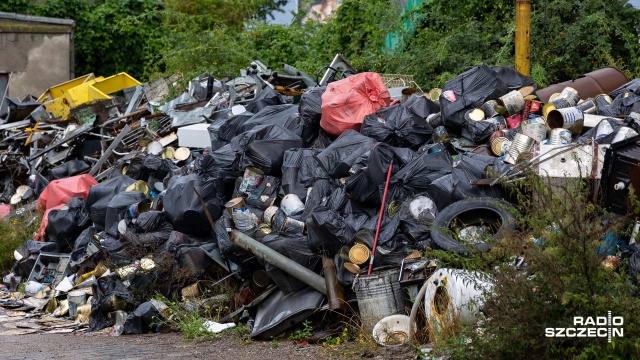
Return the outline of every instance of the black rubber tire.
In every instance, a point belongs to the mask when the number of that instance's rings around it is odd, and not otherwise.
[[[449,231],[451,223],[456,219],[468,226],[483,224],[488,225],[500,222],[500,226],[492,237],[492,239],[496,239],[502,236],[506,232],[515,229],[516,223],[510,211],[514,208],[509,204],[494,198],[480,198],[458,201],[448,206],[438,213],[431,227],[431,235],[433,240],[438,247],[444,250],[455,252],[462,255],[470,253],[469,245],[463,244],[451,237]],[[489,245],[485,243],[478,243],[470,245],[481,251],[485,251],[489,250]]]

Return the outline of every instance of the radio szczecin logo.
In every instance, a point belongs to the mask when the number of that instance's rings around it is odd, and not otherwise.
[[[612,316],[609,310],[607,316],[589,317],[580,317],[578,316],[573,318],[573,327],[567,328],[545,328],[545,337],[555,337],[578,338],[582,337],[587,338],[607,338],[609,344],[613,337],[624,337],[624,319],[620,316]]]

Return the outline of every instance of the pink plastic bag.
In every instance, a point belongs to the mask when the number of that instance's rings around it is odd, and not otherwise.
[[[330,83],[322,96],[322,117],[319,125],[328,133],[335,136],[338,136],[347,130],[354,130],[359,131],[361,127],[365,116],[374,113],[382,107],[388,106],[393,102],[386,87],[382,81],[381,74],[370,72],[353,75],[341,80]]]

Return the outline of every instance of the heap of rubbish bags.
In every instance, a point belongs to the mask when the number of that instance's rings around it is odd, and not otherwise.
[[[557,180],[584,177],[620,187],[615,171],[604,171],[607,156],[614,162],[616,146],[634,146],[640,132],[640,79],[619,84],[607,93],[585,96],[569,85],[543,102],[538,98],[536,82],[508,67],[473,66],[442,86],[426,93],[401,76],[338,70],[330,66],[321,82],[288,65],[272,70],[256,60],[236,78],[219,78],[206,74],[189,81],[188,89],[174,98],[168,98],[176,77],[143,84],[123,73],[105,78],[91,74],[51,88],[39,98],[4,98],[0,123],[0,204],[2,216],[12,218],[33,210],[43,215],[39,230],[14,252],[16,263],[0,290],[0,306],[68,320],[76,327],[94,331],[110,328],[114,335],[156,331],[171,314],[155,294],[186,303],[212,290],[203,279],[234,277],[243,283],[232,299],[213,293],[208,299],[237,309],[210,328],[223,330],[228,322],[243,321],[251,325],[253,338],[269,339],[320,311],[340,311],[357,307],[365,328],[375,331],[388,316],[401,316],[421,285],[432,276],[425,302],[434,296],[438,283],[454,295],[464,285],[453,270],[439,269],[436,261],[421,257],[427,247],[461,253],[489,248],[478,240],[484,235],[499,236],[515,226],[507,209],[515,201],[501,183],[518,179],[526,168]],[[465,224],[456,237],[446,231],[458,219]],[[472,295],[451,300],[452,306],[469,303]],[[575,156],[585,161],[581,166],[571,162]],[[614,207],[618,198],[603,196]]]

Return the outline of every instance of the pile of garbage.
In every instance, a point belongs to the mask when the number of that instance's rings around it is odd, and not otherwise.
[[[232,276],[243,283],[232,300],[215,293],[215,301],[232,302],[236,310],[219,322],[248,321],[254,338],[269,339],[320,311],[344,311],[357,305],[365,327],[384,343],[381,320],[411,329],[408,319],[385,318],[405,313],[405,303],[431,275],[425,301],[428,313],[438,286],[447,286],[450,295],[467,286],[453,270],[439,269],[436,261],[421,257],[427,247],[465,254],[489,249],[483,239],[498,237],[516,226],[508,210],[514,200],[502,183],[520,178],[528,168],[550,178],[589,178],[627,189],[630,183],[606,177],[605,154],[616,146],[634,146],[640,132],[640,79],[633,80],[608,93],[587,98],[569,85],[543,104],[536,95],[536,82],[508,67],[473,66],[440,88],[426,93],[399,78],[375,73],[357,73],[341,60],[347,69],[341,71],[330,65],[321,81],[287,65],[274,71],[256,60],[238,77],[218,79],[208,73],[190,81],[187,90],[170,99],[175,77],[142,84],[124,73],[105,78],[90,74],[49,89],[41,98],[5,99],[6,111],[0,114],[0,180],[2,216],[14,217],[33,209],[43,215],[38,232],[15,251],[16,264],[0,289],[0,306],[68,319],[93,331],[110,328],[114,335],[153,332],[171,315],[156,294],[184,302],[206,293],[205,277],[221,280]],[[450,301],[456,308],[473,301],[473,294]],[[228,326],[211,323],[212,332]],[[609,197],[609,205],[615,205],[618,197]],[[571,162],[578,156],[583,166]]]

